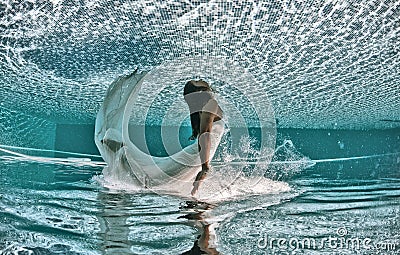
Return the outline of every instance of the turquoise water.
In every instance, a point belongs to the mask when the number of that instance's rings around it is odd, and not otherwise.
[[[35,162],[28,159],[2,157],[0,168],[0,229],[0,254],[184,254],[199,254],[197,238],[208,233],[215,239],[215,250],[223,254],[399,254],[400,200],[399,154],[369,158],[356,159],[326,160],[304,169],[290,168],[287,162],[275,161],[275,175],[271,177],[289,185],[290,190],[277,190],[268,194],[247,196],[238,199],[210,204],[198,203],[174,196],[155,194],[151,192],[131,192],[104,188],[95,179],[101,174],[102,166],[80,166],[76,161],[68,164]],[[287,243],[280,246],[273,239],[293,240],[290,247]],[[367,246],[362,246],[365,239],[371,239]],[[314,240],[312,244],[302,243],[307,239]],[[209,254],[216,254],[211,248]],[[330,236],[334,241],[327,241]]]
[[[294,1],[173,0],[169,1],[65,1],[61,0],[0,2],[0,254],[201,254],[201,250],[213,254],[400,254],[400,53],[400,2],[395,0],[335,1],[316,0]],[[102,172],[105,165],[94,143],[95,121],[108,87],[116,78],[135,70],[150,72],[128,116],[130,137],[140,149],[153,155],[162,156],[192,143],[186,140],[190,134],[188,111],[182,96],[182,85],[189,79],[204,78],[215,90],[232,134],[248,132],[256,142],[242,148],[240,137],[231,136],[232,141],[222,143],[212,164],[221,178],[233,179],[232,173],[246,174],[254,170],[254,157],[239,161],[231,149],[239,148],[253,152],[265,145],[275,153],[272,162],[263,162],[258,177],[264,180],[261,186],[249,187],[245,178],[224,189],[215,201],[196,201],[190,197],[156,194],[146,189],[132,190],[129,185],[105,185]]]

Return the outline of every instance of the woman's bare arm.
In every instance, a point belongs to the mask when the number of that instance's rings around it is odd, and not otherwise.
[[[218,109],[218,105],[214,99],[211,99],[203,109],[202,113],[200,115],[200,132],[198,142],[200,157],[202,165],[202,170],[197,175],[195,181],[193,185],[194,186],[191,193],[193,195],[195,194],[202,180],[204,180],[209,169],[209,160],[211,145],[211,132],[214,119],[219,117],[217,116]]]
[[[209,168],[209,160],[211,144],[211,131],[213,123],[214,118],[214,114],[206,112],[205,112],[201,114],[200,131],[200,136],[199,134],[198,142],[200,157],[202,165],[202,170],[208,170]]]

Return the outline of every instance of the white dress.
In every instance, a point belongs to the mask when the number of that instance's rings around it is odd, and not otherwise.
[[[197,142],[191,145],[174,154],[167,157],[155,157],[141,151],[130,139],[128,131],[129,118],[135,101],[137,97],[146,74],[140,74],[134,73],[128,76],[120,77],[112,83],[107,91],[103,104],[96,118],[95,137],[96,144],[101,154],[107,165],[103,171],[105,181],[122,184],[126,187],[131,187],[157,189],[172,193],[189,194],[196,175],[201,169],[201,162]],[[220,120],[213,123],[211,134],[210,162],[213,157],[224,132],[224,122]]]

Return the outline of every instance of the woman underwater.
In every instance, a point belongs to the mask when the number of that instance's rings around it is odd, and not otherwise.
[[[202,80],[196,81],[192,80],[187,82],[184,88],[184,93],[183,93],[185,100],[189,107],[192,132],[191,140],[198,139],[198,149],[199,151],[202,169],[197,175],[193,184],[193,188],[190,194],[194,195],[197,191],[201,182],[204,180],[210,168],[209,164],[211,143],[211,133],[214,123],[222,120],[222,115],[223,113],[213,95],[212,90],[208,83]]]
[[[163,192],[184,195],[195,195],[199,188],[200,183],[204,180],[210,168],[209,162],[212,160],[224,132],[224,123],[222,119],[222,111],[217,102],[208,83],[201,80],[196,81],[192,80],[187,82],[184,88],[184,98],[189,107],[192,129],[191,139],[198,139],[198,143],[190,145],[171,155],[164,157],[153,156],[139,149],[131,139],[129,132],[129,114],[135,110],[135,104],[143,83],[146,78],[146,73],[135,73],[120,77],[110,85],[96,119],[95,141],[100,152],[107,165],[103,170],[104,181],[111,184],[119,183],[137,188],[141,187]]]

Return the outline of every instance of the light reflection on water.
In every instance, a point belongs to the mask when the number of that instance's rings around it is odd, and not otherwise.
[[[275,247],[274,249],[259,247],[257,243],[262,237],[279,238],[314,238],[319,241],[329,236],[337,237],[337,229],[345,227],[349,237],[371,238],[374,242],[383,241],[395,243],[397,251],[386,251],[380,254],[395,254],[399,252],[400,190],[398,170],[399,166],[397,162],[387,159],[392,164],[383,164],[382,159],[379,167],[362,167],[358,164],[340,166],[336,163],[319,164],[296,175],[287,180],[293,190],[283,193],[248,197],[242,200],[225,202],[214,205],[189,201],[176,197],[142,192],[134,193],[106,190],[91,179],[101,172],[101,168],[65,166],[31,163],[1,161],[0,174],[2,183],[0,187],[0,248],[3,254],[25,254],[30,251],[36,254],[196,254],[208,244],[211,248],[206,251],[210,254],[262,254],[269,252],[285,252]],[[322,249],[299,249],[295,251],[300,254],[329,254],[336,251],[326,247]],[[343,249],[337,251],[345,254],[353,254],[353,250]],[[371,251],[361,251],[364,255]]]

